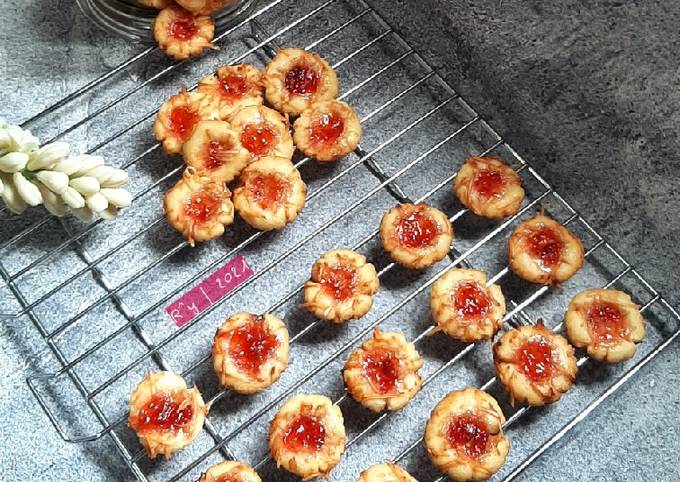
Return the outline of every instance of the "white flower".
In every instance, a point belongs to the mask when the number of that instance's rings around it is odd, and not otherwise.
[[[57,194],[62,194],[68,186],[69,180],[69,176],[61,172],[44,170],[40,171],[36,174],[37,179],[44,184],[51,190]]]
[[[26,203],[31,206],[36,206],[41,204],[43,200],[40,192],[36,185],[29,181],[21,173],[17,172],[13,174],[13,179],[17,192]]]
[[[80,168],[74,174],[77,176],[81,176],[87,174],[91,170],[99,166],[104,165],[104,161],[103,157],[94,155],[84,154],[77,158],[80,162]]]
[[[28,205],[19,195],[11,179],[10,176],[2,175],[4,187],[0,196],[8,209],[15,214],[21,214],[27,209]]]
[[[112,205],[109,205],[106,209],[98,213],[101,218],[105,220],[113,220],[117,217],[118,213],[118,208]]]
[[[79,219],[84,222],[91,222],[94,218],[94,213],[87,207],[80,208],[73,208],[72,211],[75,216]]]
[[[29,153],[37,149],[39,145],[38,139],[32,135],[30,131],[21,129],[19,126],[10,125],[5,129],[12,139],[12,150],[19,151],[25,153]]]
[[[69,144],[65,142],[55,142],[44,146],[31,154],[31,158],[27,166],[29,170],[36,171],[47,168],[64,159],[69,155],[70,149]]]
[[[80,193],[85,197],[90,196],[96,193],[100,190],[100,185],[98,181],[95,177],[85,176],[73,179],[68,184]]]
[[[56,216],[60,217],[64,216],[65,212],[65,205],[63,199],[52,191],[42,184],[38,184],[38,189],[39,189],[43,199],[43,203],[46,209],[52,214]]]
[[[80,168],[82,163],[80,157],[73,158],[64,159],[52,166],[51,170],[56,171],[62,172],[70,176],[77,172]]]
[[[26,165],[29,159],[28,154],[21,152],[11,152],[1,157],[0,158],[0,170],[9,173],[13,173],[22,170]]]
[[[0,149],[8,149],[12,144],[12,139],[8,132],[0,127]]]
[[[104,210],[108,207],[109,203],[108,199],[103,195],[99,192],[98,192],[86,198],[86,204],[93,212],[98,213]]]
[[[0,177],[0,195],[3,192],[4,188],[4,183],[2,179],[2,177]],[[1,118],[0,121],[2,121]]]
[[[61,197],[68,206],[74,209],[81,208],[85,206],[85,200],[83,196],[74,189],[67,185],[67,188],[61,193]]]
[[[120,188],[103,188],[100,192],[111,204],[119,208],[123,208],[131,206],[132,201],[132,194],[128,191],[124,189]]]
[[[121,169],[116,168],[112,168],[112,172],[110,177],[105,181],[101,182],[101,186],[107,188],[118,188],[126,184],[128,180],[128,176],[127,172]]]
[[[101,165],[94,168],[90,170],[86,173],[87,176],[91,176],[96,178],[100,183],[104,183],[110,178],[113,173],[114,168],[105,165]]]

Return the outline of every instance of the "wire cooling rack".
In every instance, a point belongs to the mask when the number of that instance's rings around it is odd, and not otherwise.
[[[88,148],[129,171],[135,204],[115,223],[56,220],[38,210],[3,224],[0,233],[0,300],[4,318],[29,318],[61,365],[57,372],[29,377],[29,386],[62,439],[79,444],[110,436],[124,463],[138,480],[195,480],[208,466],[225,458],[242,460],[256,466],[265,480],[290,480],[269,460],[266,437],[269,422],[282,402],[295,393],[324,393],[332,398],[344,412],[349,442],[342,463],[331,473],[331,480],[355,480],[362,468],[389,459],[400,462],[420,480],[444,480],[429,463],[422,447],[422,429],[433,406],[451,389],[477,385],[495,395],[506,413],[511,452],[496,479],[512,480],[678,336],[680,316],[640,274],[531,168],[364,0],[293,1],[277,0],[261,4],[252,15],[217,38],[221,50],[190,62],[170,63],[154,48],[146,49],[24,123],[45,138],[97,141]],[[149,133],[157,107],[183,84],[190,88],[219,65],[246,62],[263,66],[280,46],[304,46],[327,58],[341,78],[341,97],[356,109],[364,126],[363,145],[332,168],[300,158],[294,159],[309,187],[308,202],[298,221],[279,233],[259,233],[237,221],[223,239],[192,249],[164,222],[160,198],[182,171],[181,160],[164,155]],[[489,342],[465,345],[433,332],[429,309],[429,287],[441,273],[456,266],[470,266],[489,272],[491,282],[500,284],[509,302],[505,328],[542,320],[559,331],[566,306],[575,293],[595,286],[611,286],[628,291],[641,306],[648,321],[648,335],[631,361],[610,367],[580,359],[577,384],[558,404],[540,409],[510,407],[494,376]],[[278,383],[259,395],[244,398],[218,387],[209,362],[211,336],[224,319],[237,310],[274,313],[285,319],[291,334],[291,364]],[[147,371],[162,369],[180,371],[213,405],[200,437],[169,461],[149,461],[125,422],[129,393]],[[377,415],[366,412],[345,394],[339,372],[347,355],[376,328],[401,331],[414,342],[425,359],[423,390],[402,412]],[[338,326],[316,320],[299,308],[301,288],[315,259],[325,250],[348,246],[365,254],[377,266],[382,287],[367,317]],[[505,245],[511,229],[541,208],[568,227],[585,243],[587,264],[562,287],[532,286],[516,278],[506,266]],[[377,229],[381,215],[398,201],[424,201],[448,213],[457,233],[448,259],[420,273],[393,265],[378,246]],[[454,174],[468,155],[494,154],[514,166],[522,177],[528,197],[518,215],[498,222],[479,219],[463,210],[450,192]],[[163,309],[237,254],[244,255],[256,274],[181,328],[176,327]]]

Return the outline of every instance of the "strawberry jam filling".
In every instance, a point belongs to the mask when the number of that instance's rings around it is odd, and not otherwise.
[[[552,270],[560,261],[565,246],[557,232],[554,229],[544,226],[530,233],[528,240],[529,251],[532,257],[538,260],[543,269]]]
[[[452,418],[446,431],[446,438],[449,444],[459,452],[473,459],[478,459],[487,452],[490,435],[481,419],[474,415],[470,414],[464,414]]]
[[[150,398],[144,406],[133,418],[131,422],[132,427],[139,433],[177,431],[181,429],[192,420],[194,413],[192,404],[187,403],[183,403],[184,399],[180,393],[172,394],[161,392],[157,392]]]
[[[218,478],[213,479],[213,482],[242,482],[242,480],[239,476],[227,474],[223,474],[216,477]]]
[[[376,392],[383,394],[393,392],[396,388],[399,382],[399,370],[400,362],[395,353],[389,350],[381,349],[378,349],[367,352],[364,356],[362,365],[364,374]]]
[[[587,319],[590,330],[597,343],[603,344],[616,342],[625,339],[628,334],[628,330],[625,321],[625,316],[621,309],[614,303],[600,301],[593,304],[587,311]]]
[[[422,210],[416,210],[408,214],[400,219],[396,227],[396,234],[397,238],[401,244],[408,248],[414,249],[431,247],[435,243],[439,233],[439,228],[435,220]]]
[[[341,265],[339,266],[329,266],[324,268],[320,278],[320,283],[324,291],[338,301],[343,301],[349,298],[353,295],[356,284],[356,271],[350,267]]]
[[[267,209],[280,204],[284,201],[287,195],[288,187],[287,183],[278,176],[274,174],[269,174],[265,175],[260,175],[256,177],[249,182],[249,188],[252,194],[254,201],[263,209]]]
[[[170,114],[170,126],[173,133],[182,140],[186,140],[199,120],[199,114],[187,106],[179,106],[174,108],[173,108]]]
[[[169,27],[169,32],[172,37],[179,40],[187,40],[194,36],[198,32],[198,28],[192,16],[182,15],[173,20]]]
[[[219,83],[221,90],[221,96],[226,99],[234,101],[239,99],[244,96],[248,89],[248,84],[247,79],[239,75],[228,74],[220,77],[219,79]]]
[[[473,186],[475,191],[484,198],[489,199],[502,193],[503,187],[503,178],[500,172],[493,170],[480,170],[474,178]]]
[[[302,63],[296,65],[286,73],[284,82],[286,90],[291,94],[295,95],[306,96],[315,94],[317,91],[320,78],[319,73],[310,66]]]
[[[278,341],[275,335],[269,332],[263,318],[259,317],[253,321],[228,332],[229,356],[238,369],[253,376],[258,374],[262,365],[274,355],[278,346]]]
[[[206,158],[205,159],[205,165],[206,169],[211,170],[217,169],[226,163],[231,155],[234,151],[234,145],[230,142],[222,142],[213,140],[208,143]]]
[[[191,218],[195,223],[200,224],[205,223],[211,220],[220,212],[223,200],[221,195],[214,192],[202,191],[191,195],[191,196],[187,201],[185,207],[185,214]]]
[[[310,138],[313,142],[323,144],[333,144],[342,135],[344,128],[344,121],[340,115],[330,112],[332,113],[322,113],[311,128]]]
[[[456,288],[453,297],[455,311],[462,319],[476,319],[483,318],[489,311],[491,307],[491,300],[486,290],[479,283],[472,281],[463,281]]]
[[[268,124],[264,123],[258,124],[248,124],[242,129],[241,136],[241,143],[253,156],[262,156],[271,152],[277,141],[277,134],[274,128]]]
[[[315,417],[310,415],[302,414],[293,420],[286,430],[284,435],[283,442],[288,449],[295,452],[315,452],[320,450],[325,444],[326,432],[324,425]]]
[[[534,338],[524,342],[518,351],[516,362],[528,379],[534,382],[542,382],[552,377],[556,367],[553,357],[553,348],[550,342],[543,338]]]

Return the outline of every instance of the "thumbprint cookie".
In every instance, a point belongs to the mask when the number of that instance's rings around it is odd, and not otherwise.
[[[213,367],[222,385],[239,393],[246,394],[253,394],[265,389],[277,381],[288,364],[289,335],[283,321],[271,314],[266,314],[259,316],[243,312],[238,312],[225,321],[215,334],[212,352]]]
[[[505,333],[493,346],[494,365],[499,379],[509,393],[512,405],[517,401],[533,406],[540,406],[558,401],[572,386],[577,374],[577,363],[574,353],[574,349],[565,338],[545,327],[540,319],[536,325],[525,325]]]
[[[208,16],[195,16],[190,12],[176,5],[171,5],[161,10],[154,21],[152,28],[154,38],[162,50],[171,58],[175,60],[184,60],[199,55],[207,48],[216,48],[212,43],[215,27],[213,20]]]
[[[505,418],[496,400],[486,393],[476,388],[468,388],[451,392],[436,405],[426,425],[424,440],[427,452],[434,465],[452,479],[461,482],[486,480],[496,473],[503,464],[509,451],[509,442],[502,430]]]
[[[177,3],[195,15],[208,15],[225,7],[233,5],[237,3],[236,0],[175,0]]]
[[[512,234],[508,242],[508,255],[510,267],[520,278],[533,283],[552,284],[563,282],[569,279],[583,266],[584,258],[584,249],[578,238],[568,229],[549,217],[540,214],[521,223]]]
[[[525,192],[522,187],[519,175],[509,166],[503,162],[493,157],[468,157],[458,172],[455,180],[454,191],[461,204],[477,215],[488,218],[499,218],[512,215],[517,213],[525,196]]]
[[[471,269],[451,269],[440,277],[433,285],[431,292],[431,309],[437,328],[453,338],[466,342],[476,342],[491,338],[500,329],[505,311],[505,299],[499,286],[494,284],[487,286],[487,275],[483,272]]]
[[[378,464],[372,466],[361,473],[357,482],[419,482],[414,478],[408,472],[399,466],[389,462]]]
[[[183,91],[171,97],[159,109],[153,128],[156,139],[162,143],[165,152],[169,154],[178,154],[182,152],[183,145],[193,132],[199,121],[217,119],[217,112],[203,93]]]
[[[636,354],[636,344],[642,341],[645,336],[645,321],[640,312],[640,307],[634,303],[628,294],[614,289],[591,289],[582,292],[575,296],[569,305],[565,318],[567,337],[573,345],[579,348],[585,348],[588,356],[599,361],[614,363],[629,359]]]
[[[363,255],[347,249],[339,249],[325,253],[313,265],[310,279],[304,286],[304,302],[303,306],[317,317],[321,319],[339,323],[364,316],[370,309],[373,303],[373,296],[378,292],[379,282],[374,265],[367,262]]]
[[[324,162],[332,162],[350,153],[356,149],[362,136],[362,128],[358,116],[346,103],[334,100],[313,103],[310,108],[306,109],[294,123],[294,142],[298,149],[308,157]]]
[[[181,376],[171,372],[162,371],[148,374],[133,391],[131,397],[128,424],[137,434],[149,457],[154,458],[161,453],[167,460],[176,452],[190,444],[200,434],[208,408],[204,403],[200,393],[196,388],[189,389]]]
[[[306,198],[306,186],[302,180],[299,172],[288,159],[272,157],[264,157],[246,167],[241,173],[239,185],[234,192],[234,205],[239,214],[250,226],[263,231],[279,229],[294,221],[304,206]]]
[[[241,462],[233,461],[226,461],[212,466],[202,475],[198,482],[262,482],[261,479],[251,466]]]
[[[229,121],[236,112],[245,107],[263,105],[264,88],[261,71],[252,65],[241,64],[232,66],[224,66],[219,68],[215,75],[209,75],[203,78],[199,83],[197,90],[212,100],[219,113],[220,119]]]
[[[277,465],[305,480],[327,476],[334,467],[338,464],[345,449],[346,435],[342,413],[339,407],[333,404],[327,397],[319,395],[301,395],[290,398],[280,409],[271,423],[269,434],[270,452]]]
[[[359,403],[374,412],[379,412],[384,410],[395,411],[404,407],[418,392],[422,385],[422,379],[418,372],[423,364],[423,360],[413,344],[406,341],[405,337],[400,333],[382,332],[376,328],[372,339],[363,343],[361,347],[352,353],[344,366],[343,375],[346,387],[351,396]]]
[[[172,227],[183,234],[192,247],[196,241],[201,242],[211,240],[223,235],[226,226],[233,223],[234,215],[234,207],[230,198],[231,194],[229,190],[223,182],[216,182],[207,177],[198,174],[190,167],[185,170],[183,177],[164,195],[164,207],[167,220]]]
[[[431,266],[442,259],[448,254],[453,238],[453,229],[445,213],[421,203],[416,205],[412,204],[399,204],[384,215],[380,225],[380,236],[383,248],[388,252],[394,261],[408,268],[419,269]]]
[[[287,120],[279,112],[264,106],[251,106],[240,109],[232,118],[230,123],[239,136],[241,143],[249,152],[251,160],[256,160],[264,157],[273,156],[291,159],[295,149]]]
[[[298,116],[315,102],[334,99],[337,95],[339,87],[336,74],[326,61],[317,54],[300,49],[290,48],[279,50],[274,58],[267,66],[265,70],[265,90],[267,101],[279,111],[294,116]]]
[[[207,176],[216,181],[229,182],[238,176],[243,168],[249,163],[249,153],[241,144],[237,135],[228,122],[216,120],[199,121],[188,139],[184,144],[183,149],[184,159],[187,165],[193,167],[197,172]]]

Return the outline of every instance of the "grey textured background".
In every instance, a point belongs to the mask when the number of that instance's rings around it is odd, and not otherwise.
[[[677,306],[678,263],[675,242],[680,228],[677,213],[680,203],[677,150],[679,37],[680,5],[674,2],[588,2],[562,1],[551,7],[539,1],[467,1],[391,2],[377,0],[373,3],[510,143],[629,258]],[[676,343],[526,472],[525,480],[677,480],[678,423],[678,348]],[[11,21],[0,26],[1,116],[18,123],[142,49],[92,27],[71,2],[44,0],[21,3],[0,0],[2,10]],[[0,331],[0,360],[6,374],[1,383],[0,407],[7,421],[0,451],[0,480],[39,478],[49,469],[51,480],[113,480],[126,477],[108,439],[83,447],[63,444],[25,387],[25,374],[52,368],[55,364],[27,319],[2,324]],[[91,106],[81,105],[69,111],[45,131],[81,117]],[[120,83],[136,83],[146,72],[134,72]]]

